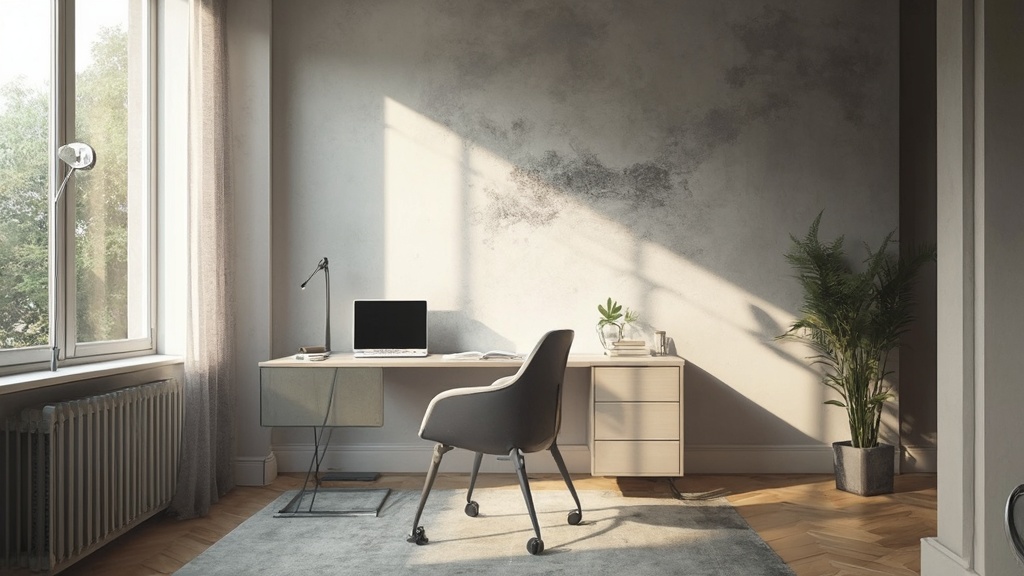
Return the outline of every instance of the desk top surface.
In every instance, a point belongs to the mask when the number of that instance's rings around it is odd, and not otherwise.
[[[333,352],[327,359],[320,361],[309,361],[297,360],[291,356],[260,362],[259,367],[348,368],[362,367],[373,368],[459,368],[496,368],[519,367],[524,359],[493,359],[447,360],[440,354],[432,354],[426,357],[414,358],[355,358],[352,353]],[[640,356],[634,357],[618,356],[612,357],[600,354],[570,354],[566,366],[572,368],[629,366],[681,366],[685,363],[684,359],[677,356]]]

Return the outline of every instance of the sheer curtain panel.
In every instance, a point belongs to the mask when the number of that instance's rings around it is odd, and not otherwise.
[[[186,406],[177,490],[170,511],[182,518],[205,515],[213,503],[233,486],[234,419],[233,404],[234,390],[232,324],[232,196],[228,179],[226,14],[226,0],[190,0],[188,153],[189,247],[187,342],[185,365]]]

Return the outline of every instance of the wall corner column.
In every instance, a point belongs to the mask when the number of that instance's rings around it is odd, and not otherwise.
[[[235,258],[232,264],[237,285],[235,306],[236,376],[236,439],[235,480],[238,485],[267,485],[277,476],[276,460],[271,449],[271,430],[260,425],[260,377],[258,363],[271,357],[272,314],[271,283],[271,0],[228,0],[228,65],[231,162],[231,180],[235,195],[234,234]]]

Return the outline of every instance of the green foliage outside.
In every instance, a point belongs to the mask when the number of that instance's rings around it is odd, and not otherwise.
[[[78,174],[78,192],[75,233],[77,290],[76,297],[77,323],[77,341],[84,342],[122,339],[127,337],[128,165],[128,65],[127,33],[120,29],[101,29],[97,42],[92,46],[92,65],[78,75],[76,131],[77,139],[91,144],[97,152],[97,164],[92,171]]]
[[[91,172],[76,172],[77,194],[75,227],[78,342],[126,338],[127,332],[127,175],[128,63],[126,31],[107,27],[92,46],[92,65],[77,76],[76,97],[76,139],[89,143],[97,150],[97,165]],[[51,151],[48,140],[48,93],[27,88],[16,81],[0,88],[4,105],[0,110],[0,349],[48,345],[48,241],[49,208],[47,169]]]
[[[806,342],[815,352],[811,362],[824,367],[822,382],[837,393],[840,399],[830,399],[824,403],[846,409],[853,447],[876,447],[884,403],[893,396],[891,385],[886,379],[892,372],[887,361],[913,319],[913,286],[917,273],[924,264],[935,259],[935,248],[913,249],[902,257],[890,251],[895,231],[885,236],[876,252],[865,244],[867,254],[862,272],[853,271],[846,257],[842,235],[829,243],[819,241],[820,213],[803,239],[792,237],[793,245],[786,255],[803,290],[802,314],[781,337]]]
[[[0,88],[6,106],[0,112],[0,349],[48,344],[48,288],[47,267],[48,225],[47,164],[49,155],[47,130],[48,94],[29,91],[13,83]]]

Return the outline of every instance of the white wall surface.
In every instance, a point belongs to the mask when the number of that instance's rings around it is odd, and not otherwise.
[[[1003,576],[1022,571],[1003,528],[1003,510],[1010,491],[1024,480],[1024,465],[1018,441],[1024,434],[1024,420],[1020,416],[1024,401],[1022,345],[1024,341],[1024,309],[1019,305],[1024,276],[1020,255],[1024,249],[1024,197],[1019,193],[1024,177],[1024,116],[1019,103],[1024,100],[1022,62],[1024,14],[1014,0],[945,0],[938,4],[938,228],[939,232],[938,353],[938,421],[939,427],[938,536],[922,540],[922,574],[926,576],[978,575]]]
[[[227,17],[228,27],[230,146],[232,172],[230,180],[235,200],[234,224],[236,255],[232,263],[236,282],[234,335],[236,342],[235,372],[237,379],[237,418],[240,433],[236,435],[236,482],[245,485],[261,485],[269,483],[276,475],[276,464],[270,448],[270,429],[259,427],[260,399],[258,363],[272,356],[271,335],[273,327],[271,309],[271,149],[270,69],[271,33],[271,0],[232,0],[228,5]]]
[[[821,405],[827,394],[805,362],[806,348],[773,341],[795,315],[801,296],[782,255],[822,209],[824,237],[844,234],[855,257],[864,240],[873,245],[898,223],[898,4],[879,0],[835,3],[794,1],[649,3],[544,1],[514,3],[407,1],[360,3],[303,0],[273,4],[272,67],[272,352],[275,357],[323,340],[323,284],[297,287],[323,255],[332,260],[333,348],[351,349],[350,305],[353,298],[425,298],[431,303],[431,351],[502,348],[527,351],[543,331],[560,326],[577,330],[576,352],[596,351],[596,304],[610,296],[640,312],[648,339],[654,329],[666,330],[677,353],[686,358],[687,471],[772,471],[831,470],[829,443],[849,437],[843,412]],[[274,445],[308,444],[308,435],[277,430]],[[380,442],[409,442],[398,429],[377,438]]]

